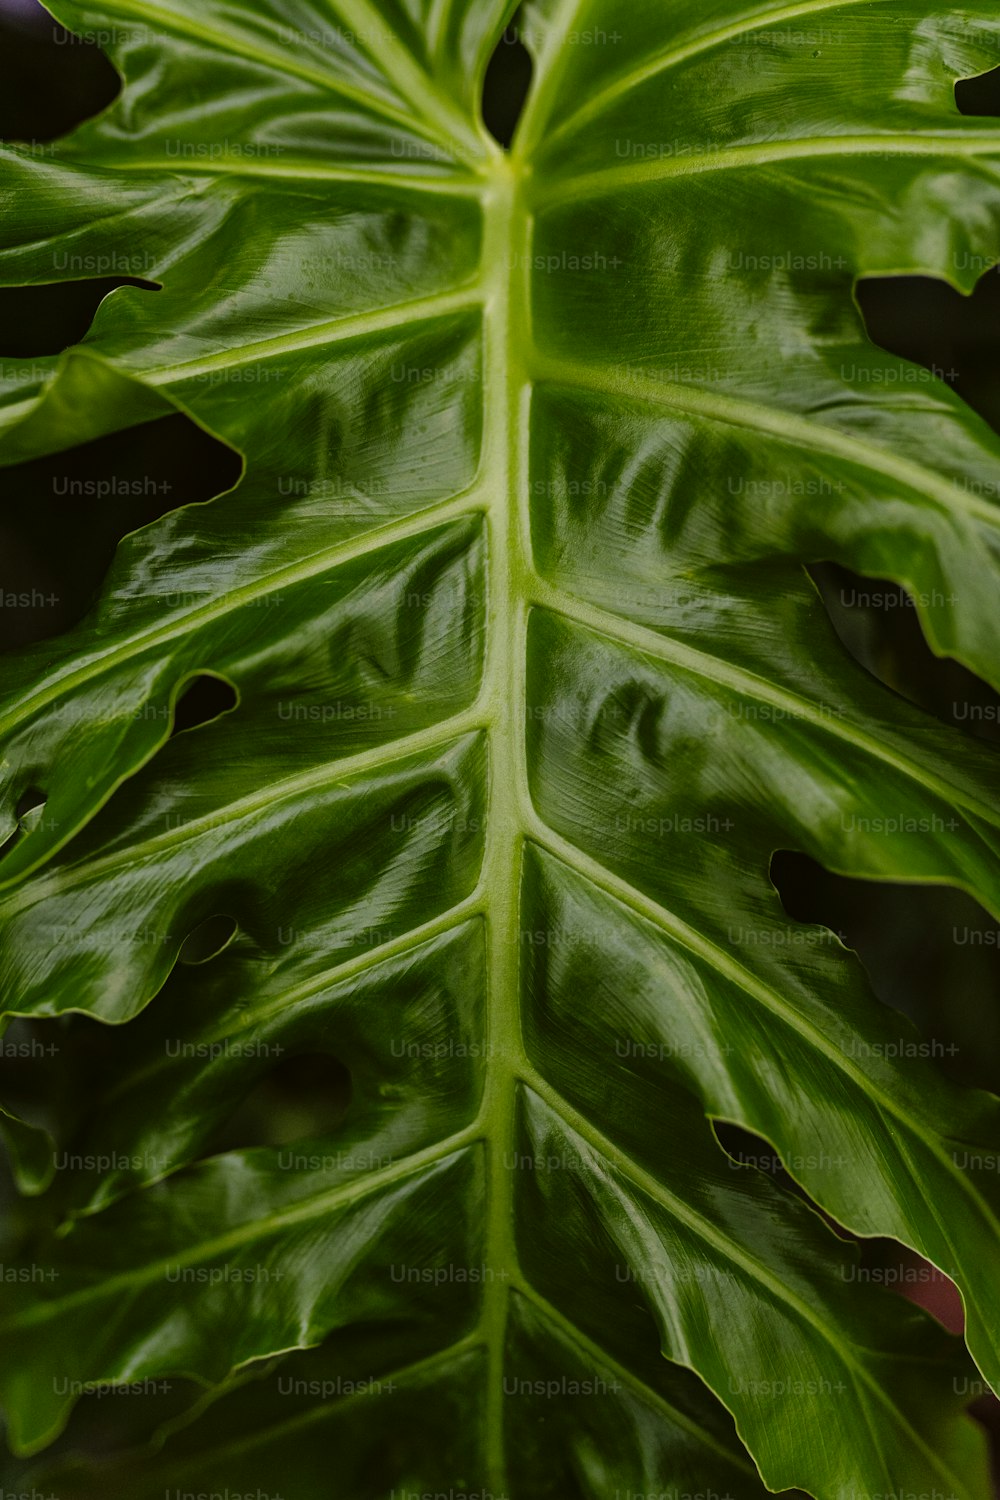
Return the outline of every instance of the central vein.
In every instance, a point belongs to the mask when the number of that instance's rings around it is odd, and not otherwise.
[[[528,555],[527,478],[528,379],[520,355],[530,309],[525,289],[530,223],[522,205],[518,172],[508,157],[501,157],[485,203],[483,256],[486,280],[483,468],[489,495],[489,565],[486,696],[489,708],[489,791],[485,875],[488,910],[487,1080],[483,1111],[487,1135],[485,1266],[483,1326],[489,1358],[486,1421],[488,1472],[496,1494],[506,1490],[506,1461],[503,1431],[504,1375],[510,1280],[516,1269],[512,1156],[515,1149],[517,1078],[526,1072],[519,1013],[520,877],[527,800],[525,683]]]

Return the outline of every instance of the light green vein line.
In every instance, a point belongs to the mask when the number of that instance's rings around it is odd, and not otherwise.
[[[0,733],[9,732],[33,713],[98,675],[153,647],[187,636],[194,630],[285,586],[289,587],[402,542],[423,536],[448,523],[482,513],[478,479],[473,489],[408,516],[322,550],[230,590],[208,604],[196,606],[175,616],[169,624],[155,627],[130,637],[126,644],[87,657],[82,666],[74,665],[49,677],[43,688],[22,698],[0,724]]]
[[[570,30],[586,0],[559,0],[552,15],[547,19],[543,45],[535,59],[534,82],[515,132],[511,156],[521,168],[529,160],[547,125],[552,106],[569,63],[572,49],[563,40]]]
[[[793,446],[822,451],[881,474],[915,491],[950,513],[961,511],[994,527],[1000,527],[1000,506],[989,504],[916,461],[898,457],[858,437],[810,417],[706,389],[613,370],[610,376],[601,369],[537,354],[533,360],[534,372],[541,382],[630,399],[680,413],[769,434]]]
[[[776,25],[860,4],[871,10],[872,0],[808,0],[804,3],[768,10],[759,9],[748,13],[728,26],[694,36],[691,40],[658,53],[640,66],[623,73],[611,84],[595,92],[587,102],[569,115],[547,134],[546,146],[568,134],[575,134],[581,126],[602,113],[608,106],[664,71],[752,32],[762,32]]]
[[[163,1481],[167,1478],[195,1473],[198,1478],[204,1477],[207,1463],[225,1461],[328,1420],[380,1396],[392,1385],[411,1383],[461,1362],[467,1354],[483,1346],[479,1331],[475,1329],[446,1348],[409,1365],[369,1377],[366,1389],[344,1395],[333,1401],[321,1399],[318,1404],[284,1421],[267,1423],[233,1441],[207,1446],[190,1457],[163,1464],[160,1460],[171,1453],[169,1446],[158,1458],[157,1475],[158,1490],[167,1494]],[[292,1351],[276,1351],[258,1358],[275,1358]],[[200,1415],[211,1414],[211,1404],[203,1405]]]
[[[516,173],[505,160],[486,210],[486,243],[498,246],[484,320],[491,399],[486,410],[484,469],[491,478],[485,695],[493,713],[489,741],[489,821],[483,879],[490,896],[487,996],[487,1031],[491,1061],[482,1111],[488,1122],[486,1264],[513,1272],[517,1265],[512,1179],[505,1160],[515,1140],[516,1076],[525,1061],[520,1018],[520,881],[524,807],[528,804],[525,721],[525,675],[528,567],[521,504],[527,459],[524,425],[526,378],[520,359],[520,341],[531,314],[523,279],[523,246],[529,232]],[[484,1423],[488,1435],[487,1470],[492,1490],[503,1495],[508,1489],[503,1385],[510,1300],[508,1282],[494,1278],[484,1290],[483,1322],[489,1355]]]
[[[329,1419],[339,1413],[366,1403],[391,1385],[404,1385],[460,1363],[466,1355],[485,1348],[482,1327],[477,1325],[459,1340],[432,1355],[372,1377],[366,1389],[350,1393],[333,1402],[323,1402],[287,1420],[266,1425],[245,1436],[201,1450],[190,1458],[170,1463],[163,1472],[172,1476],[187,1474],[197,1467],[202,1469],[207,1459],[219,1461],[234,1457]],[[748,1476],[755,1473],[749,1461],[724,1445],[717,1438],[607,1353],[525,1280],[514,1277],[514,1290],[581,1355],[628,1387],[639,1401],[659,1411],[671,1424],[686,1431],[702,1445]],[[257,1357],[273,1359],[288,1351],[276,1351],[271,1355]],[[212,1411],[210,1403],[202,1406],[202,1414]]]
[[[228,1253],[297,1224],[302,1224],[336,1211],[351,1208],[387,1188],[415,1179],[427,1168],[441,1167],[459,1155],[483,1135],[478,1119],[450,1137],[379,1170],[354,1183],[341,1184],[276,1213],[249,1222],[178,1253],[103,1278],[87,1286],[44,1301],[35,1302],[0,1321],[0,1330],[37,1326],[74,1309],[122,1291],[155,1283],[169,1269],[190,1265]]]
[[[567,1317],[551,1302],[521,1277],[514,1277],[514,1288],[581,1353],[585,1354],[597,1366],[602,1366],[617,1379],[630,1388],[641,1401],[660,1410],[670,1423],[688,1432],[701,1443],[736,1468],[756,1478],[756,1471],[747,1458],[726,1447],[720,1440],[615,1359]]]
[[[727,147],[691,155],[646,160],[546,182],[536,190],[533,200],[546,209],[559,203],[685,176],[814,159],[834,159],[846,165],[852,158],[945,157],[996,156],[1000,167],[1000,130],[988,134],[965,132],[920,133],[912,131],[905,135],[837,136]]]
[[[832,1326],[763,1262],[722,1233],[713,1224],[632,1159],[579,1112],[542,1078],[535,1074],[525,1080],[563,1124],[565,1129],[599,1158],[615,1167],[623,1176],[697,1236],[762,1287],[778,1302],[784,1304],[804,1323],[808,1325],[854,1375],[857,1386],[865,1388],[874,1399],[875,1405],[884,1408],[941,1477],[955,1483],[956,1477],[891,1401],[882,1384],[857,1358],[854,1350],[839,1338],[836,1327]],[[859,1406],[865,1411],[865,1402],[859,1389]],[[623,1190],[615,1184],[612,1189],[618,1197]]]
[[[133,871],[146,859],[171,851],[206,833],[210,834],[228,825],[277,808],[280,804],[332,786],[345,785],[349,780],[383,772],[402,777],[416,769],[422,756],[446,749],[465,737],[489,728],[478,705],[437,725],[339,761],[326,762],[320,767],[268,785],[228,804],[224,815],[215,811],[98,858],[86,858],[18,885],[0,899],[0,909],[10,913],[35,904],[48,896],[90,883],[96,877],[123,869]]]
[[[843,718],[822,714],[815,703],[745,670],[582,600],[541,579],[535,585],[535,599],[540,605],[597,634],[630,646],[658,662],[667,661],[694,675],[725,686],[735,694],[778,706],[788,717],[798,719],[893,768],[951,806],[958,804],[1000,829],[1000,806],[978,801],[969,791],[942,780],[930,771]]]
[[[434,129],[434,123],[443,118],[456,136],[450,144],[458,148],[465,147],[473,157],[484,163],[500,155],[499,148],[487,138],[478,135],[459,106],[421,67],[410,50],[369,0],[332,0],[334,8],[344,18],[374,62],[398,84],[419,113],[427,133]]]
[[[130,157],[114,162],[114,172],[157,175],[169,174],[174,177],[213,175],[267,179],[290,182],[329,182],[386,187],[394,193],[410,191],[422,194],[479,198],[482,192],[482,181],[472,176],[448,175],[430,176],[407,172],[405,167],[358,169],[328,165],[321,161],[275,162],[223,156],[212,160],[162,161]]]
[[[133,5],[124,0],[102,3],[102,13],[131,20],[148,30],[158,28],[169,34],[202,43],[272,70],[287,77],[297,78],[312,85],[350,100],[366,112],[434,140],[447,150],[451,144],[437,133],[427,118],[416,120],[389,102],[329,72],[298,61],[288,52],[270,48],[186,15],[145,3]]]
[[[120,372],[154,386],[168,385],[198,378],[203,375],[265,359],[318,347],[332,347],[371,335],[376,335],[404,328],[409,333],[417,323],[469,312],[482,307],[478,291],[471,290],[429,297],[391,306],[376,313],[369,312],[353,316],[336,318],[290,334],[279,335],[240,346],[234,351],[227,349],[205,357],[151,370],[118,365]]]
[[[452,0],[432,0],[431,10],[426,24],[430,53],[439,63],[442,59],[442,49],[447,37],[447,29],[450,19],[452,7]]]
[[[430,951],[439,938],[457,933],[476,918],[486,918],[485,888],[481,884],[469,896],[438,916],[349,960],[326,967],[306,980],[267,997],[267,1002],[248,1006],[229,1021],[196,1033],[199,1043],[208,1045],[230,1038],[242,1036],[250,1029],[266,1026],[271,1020],[288,1019],[293,1009],[328,990],[339,988],[357,978],[376,976],[402,957],[418,961],[424,949]],[[175,1061],[165,1051],[152,1062],[120,1078],[104,1096],[108,1104],[155,1075],[169,1069]]]
[[[109,361],[85,344],[73,346],[66,354],[98,360],[116,373],[154,388],[166,387],[257,361],[319,347],[332,347],[371,335],[376,335],[402,329],[410,333],[415,323],[471,312],[482,306],[474,287],[464,291],[429,297],[391,306],[378,312],[336,318],[291,334],[279,335],[201,358],[163,367],[150,369]],[[0,405],[0,433],[15,426],[31,414],[48,394],[52,384],[50,380],[41,384],[36,393],[19,401]]]
[[[1000,1238],[1000,1221],[934,1135],[928,1133],[904,1108],[902,1104],[880,1088],[876,1080],[865,1073],[814,1024],[785,1001],[781,994],[756,976],[705,936],[536,818],[529,838],[575,874],[667,935],[767,1009],[850,1079],[859,1090],[922,1142],[968,1198],[994,1238]]]
[[[51,234],[5,247],[0,253],[0,268],[8,257],[16,259],[81,238],[98,227],[106,228],[124,221],[122,228],[127,228],[127,222],[133,215],[137,217],[150,206],[148,197],[127,203],[122,207],[98,214],[71,231],[69,236],[62,230],[56,230]],[[60,166],[73,172],[75,176],[85,177],[94,172],[102,172],[104,179],[100,186],[105,189],[114,181],[115,173],[111,169],[73,160],[58,162]],[[190,193],[190,185],[181,180],[170,184],[169,189],[160,192],[158,206],[180,205]],[[69,190],[75,199],[76,187],[76,184]],[[0,154],[6,148],[0,147]]]

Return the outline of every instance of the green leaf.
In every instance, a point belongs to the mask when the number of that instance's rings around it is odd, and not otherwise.
[[[967,292],[999,251],[1000,129],[957,113],[953,82],[993,65],[1000,26],[987,2],[796,5],[548,3],[527,14],[536,80],[509,157],[479,123],[481,80],[512,7],[464,0],[61,4],[59,19],[106,44],[125,81],[119,102],[49,151],[5,147],[0,279],[10,286],[112,273],[145,279],[104,299],[84,344],[0,386],[0,462],[16,464],[180,409],[244,456],[236,488],[127,535],[92,612],[70,633],[7,658],[3,684],[2,977],[7,1015],[74,1019],[86,1109],[63,1103],[55,1174],[4,1294],[2,1392],[13,1450],[31,1456],[59,1436],[81,1391],[180,1376],[203,1389],[147,1450],[94,1461],[77,1426],[30,1473],[67,1495],[260,1486],[299,1500],[330,1493],[330,1452],[344,1497],[428,1489],[533,1496],[805,1490],[815,1495],[988,1494],[982,1438],[964,1413],[969,1366],[959,1341],[881,1286],[828,1220],[859,1236],[893,1236],[957,1281],[971,1356],[999,1384],[1000,1111],[995,1099],[950,1083],[907,1021],[876,1003],[858,962],[827,930],[788,922],[768,874],[773,851],[791,848],[858,879],[949,883],[1000,916],[996,753],[896,698],[844,654],[803,565],[827,558],[910,589],[929,643],[1000,686],[998,439],[942,382],[871,346],[851,291],[858,276],[922,271]],[[319,1053],[349,1069],[352,1099],[340,1129],[289,1144],[216,1152],[220,1128],[279,1059]],[[206,673],[236,689],[233,711],[171,737],[179,696]],[[711,1128],[721,1119],[753,1131],[782,1157],[790,1185],[731,1159]],[[109,1080],[89,1080],[81,1015],[111,1025]],[[45,794],[44,816],[18,823],[30,789]]]
[[[22,1120],[8,1110],[0,1108],[0,1135],[7,1149],[19,1189],[28,1196],[42,1193],[51,1183],[54,1171],[54,1143],[45,1131]]]

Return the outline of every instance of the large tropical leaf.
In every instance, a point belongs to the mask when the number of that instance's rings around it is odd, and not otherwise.
[[[1,280],[32,285],[114,270],[158,284],[114,291],[82,344],[26,373],[6,365],[0,459],[16,465],[181,408],[246,460],[235,489],[126,536],[96,606],[79,627],[3,662],[2,976],[7,1014],[56,1027],[69,1011],[112,1024],[113,1081],[62,1114],[54,1186],[32,1121],[4,1118],[23,1191],[41,1195],[21,1265],[5,1278],[1,1386],[13,1451],[30,1456],[58,1435],[85,1388],[184,1376],[203,1384],[139,1457],[85,1460],[86,1423],[30,1471],[68,1495],[257,1487],[293,1500],[468,1490],[532,1498],[804,1488],[816,1496],[988,1492],[981,1440],[964,1412],[965,1352],[922,1312],[874,1285],[829,1218],[858,1236],[894,1236],[955,1279],[965,1301],[968,1348],[988,1380],[1000,1378],[998,1102],[949,1083],[906,1021],[876,1004],[856,959],[827,930],[788,922],[768,874],[772,852],[790,848],[860,879],[950,883],[1000,915],[996,755],[883,690],[839,646],[803,564],[828,558],[908,587],[931,645],[1000,685],[998,440],[944,385],[870,345],[851,291],[859,275],[923,271],[966,291],[1000,248],[1000,129],[957,113],[953,83],[994,63],[1000,28],[992,4],[555,0],[528,12],[536,80],[510,156],[479,125],[483,71],[512,9],[504,0],[216,0],[84,5],[58,0],[59,19],[106,44],[125,81],[119,102],[51,151],[5,148]],[[286,1148],[212,1152],[218,1130],[277,1058],[318,1052],[349,1069],[352,1100],[339,1130]],[[239,705],[200,729],[169,736],[178,697],[203,674],[231,683]],[[790,1185],[731,1159],[712,1130],[719,1119],[753,1130],[781,1154]],[[74,1057],[51,1070],[59,1099]]]

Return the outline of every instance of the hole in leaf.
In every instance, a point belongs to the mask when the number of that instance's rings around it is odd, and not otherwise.
[[[47,799],[46,794],[35,788],[30,788],[19,799],[16,809],[16,816],[20,819],[24,819],[31,813],[44,807]]]
[[[768,1142],[748,1129],[724,1120],[711,1120],[712,1128],[723,1150],[737,1163],[744,1166],[753,1166],[773,1177],[781,1179],[787,1187],[793,1185],[783,1166],[780,1156]]]
[[[154,292],[161,290],[157,284],[134,277],[122,276],[47,283],[27,286],[0,287],[0,355],[13,359],[33,359],[57,354],[85,338],[102,300],[118,287],[131,286]]]
[[[1000,1093],[1000,928],[968,894],[950,888],[867,881],[833,874],[803,853],[781,850],[772,857],[771,877],[788,915],[795,921],[821,924],[841,933],[847,946],[857,951],[880,1001],[909,1017],[916,1025],[934,1063],[955,1078]]]
[[[207,1155],[259,1147],[273,1147],[331,1135],[343,1122],[351,1101],[351,1077],[348,1068],[332,1055],[323,1052],[294,1055],[277,1063],[255,1084],[215,1138]]]
[[[203,674],[187,684],[174,710],[174,721],[170,736],[186,732],[210,722],[233,710],[237,706],[238,698],[234,688],[224,679],[208,674]]]
[[[958,1288],[950,1278],[910,1248],[890,1237],[857,1237],[841,1231],[858,1246],[860,1258],[853,1273],[856,1282],[884,1289],[923,1308],[950,1332],[957,1335],[964,1330],[964,1313]],[[971,1401],[988,1388],[978,1383],[972,1375],[967,1393]]]
[[[958,1335],[964,1331],[964,1311],[960,1294],[955,1283],[944,1273],[913,1251],[895,1241],[889,1241],[885,1250],[887,1270],[894,1265],[898,1268],[900,1289],[906,1298],[926,1310],[951,1333]]]
[[[47,143],[105,109],[119,94],[121,82],[113,66],[97,46],[63,29],[36,0],[8,0],[0,9],[0,140]]]
[[[223,951],[236,935],[238,924],[234,918],[226,914],[216,914],[200,923],[184,940],[178,956],[178,962],[188,966],[194,966],[206,963]]]
[[[918,1254],[894,1239],[883,1237],[861,1237],[840,1225],[798,1185],[785,1169],[781,1156],[764,1138],[745,1128],[726,1121],[712,1119],[711,1123],[720,1147],[740,1166],[750,1166],[766,1173],[782,1187],[810,1204],[837,1237],[856,1246],[859,1259],[847,1262],[847,1270],[857,1283],[882,1287],[902,1295],[927,1311],[952,1333],[961,1334],[964,1328],[964,1315],[960,1295],[954,1282]],[[968,1393],[971,1399],[982,1395],[987,1388],[973,1384]]]
[[[936,657],[927,644],[913,600],[906,590],[891,581],[862,577],[835,563],[818,563],[809,568],[837,635],[853,657],[874,677],[922,708],[976,736],[1000,743],[1000,694],[954,659]]]
[[[1000,432],[1000,377],[996,357],[997,340],[1000,335],[1000,275],[986,265],[963,266],[956,257],[956,270],[971,269],[982,273],[971,295],[965,296],[940,278],[917,276],[863,278],[857,284],[857,298],[870,338],[880,348],[924,367],[946,383]],[[995,249],[1000,260],[1000,240]]]
[[[836,1236],[842,1239],[854,1238],[826,1212],[795,1179],[786,1168],[780,1153],[763,1137],[743,1126],[731,1122],[710,1117],[709,1122],[720,1146],[732,1160],[734,1172],[741,1167],[755,1168],[770,1177],[780,1188],[810,1205],[820,1216]]]
[[[1000,115],[1000,66],[973,78],[958,81],[955,86],[955,94],[957,105],[962,114],[974,116],[993,116]]]
[[[506,149],[510,147],[530,89],[533,73],[532,58],[515,23],[508,27],[494,52],[487,69],[484,83],[482,107],[484,124],[496,141]]]
[[[0,650],[16,648],[54,636],[74,625],[86,613],[102,583],[120,539],[181,505],[205,501],[230,488],[240,476],[241,460],[230,448],[202,431],[186,416],[178,414],[94,441],[69,451],[4,469],[0,529]]]

